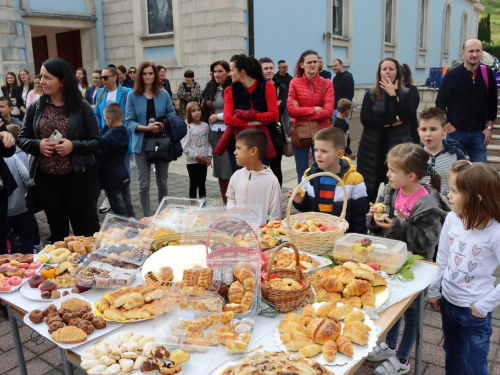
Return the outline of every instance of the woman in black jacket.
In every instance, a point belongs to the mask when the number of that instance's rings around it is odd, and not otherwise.
[[[14,137],[6,130],[8,129],[0,117],[0,175],[3,187],[0,190],[0,254],[7,254],[7,230],[6,226],[7,222],[8,202],[8,198],[14,191],[17,187],[17,184],[8,167],[4,160],[4,159],[14,155],[16,149]]]
[[[408,64],[404,63],[400,66],[402,73],[402,85],[409,89],[409,93],[413,106],[413,115],[411,120],[409,121],[410,123],[411,137],[414,144],[420,144],[420,138],[417,129],[418,129],[417,112],[420,101],[420,97],[418,89],[413,83],[412,73],[410,68]]]
[[[364,97],[361,110],[361,122],[363,126],[363,131],[359,145],[357,170],[363,175],[367,189],[368,201],[375,203],[380,183],[387,182],[387,168],[385,161],[387,152],[394,146],[411,140],[410,122],[414,112],[412,99],[407,88],[402,85],[402,75],[399,63],[394,58],[384,58],[379,65],[376,77],[376,86],[368,91]]]
[[[41,71],[44,95],[29,108],[19,138],[19,146],[26,152],[32,155],[30,163],[30,175],[34,180],[38,196],[44,204],[44,208],[51,232],[52,241],[60,241],[69,235],[69,219],[75,235],[89,236],[93,234],[90,228],[89,212],[93,183],[92,168],[95,162],[94,154],[99,150],[101,139],[95,116],[89,103],[83,100],[78,89],[77,81],[69,64],[64,59],[54,58],[44,62]]]
[[[15,91],[14,95],[16,99],[16,105],[20,112],[19,116],[14,116],[22,120],[24,118],[26,111],[26,102],[27,96],[30,91],[34,89],[34,84],[31,79],[30,74],[28,70],[23,68],[18,71],[17,77],[19,84]]]

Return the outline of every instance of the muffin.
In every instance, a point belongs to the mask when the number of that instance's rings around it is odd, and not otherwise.
[[[161,361],[156,358],[155,358],[150,357],[145,360],[142,363],[140,367],[140,371],[146,374],[153,374],[159,371],[161,365]]]
[[[78,284],[76,285],[80,285],[86,287],[92,287],[93,284],[95,279],[95,276],[93,272],[89,270],[84,270],[86,271],[81,271],[78,275]]]
[[[33,310],[29,315],[29,319],[32,323],[37,324],[41,323],[44,319],[44,315],[42,311],[37,309],[38,310]]]
[[[72,293],[74,293],[78,294],[83,293],[91,289],[91,287],[89,286],[84,286],[77,283],[72,291]],[[74,290],[75,289],[77,290]]]
[[[52,292],[52,291],[57,289],[57,285],[53,282],[49,280],[44,280],[39,286],[40,291],[43,292]]]
[[[186,362],[190,359],[190,355],[182,350],[178,349],[177,349],[173,351],[170,356],[170,360],[181,364]]]
[[[182,370],[182,365],[179,364],[169,360],[164,362],[160,368],[160,374],[164,375],[179,374]]]

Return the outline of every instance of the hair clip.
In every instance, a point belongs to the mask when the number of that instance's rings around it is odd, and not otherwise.
[[[429,164],[426,171],[426,176],[435,177],[437,174],[436,170],[434,168],[431,164]]]

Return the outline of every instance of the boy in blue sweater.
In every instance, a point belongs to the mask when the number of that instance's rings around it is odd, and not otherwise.
[[[99,165],[99,180],[101,188],[105,190],[111,207],[114,214],[129,217],[135,218],[135,214],[131,203],[130,186],[130,177],[125,164],[125,156],[127,152],[129,144],[129,134],[127,129],[123,125],[123,111],[121,107],[118,103],[110,103],[105,107],[104,112],[105,120],[109,130],[102,136],[101,161]]]

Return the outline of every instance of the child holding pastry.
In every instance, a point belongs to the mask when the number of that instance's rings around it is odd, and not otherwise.
[[[429,302],[432,308],[442,314],[442,327],[444,336],[445,364],[446,374],[474,373],[479,375],[488,374],[488,356],[492,331],[492,312],[500,303],[500,286],[495,287],[494,271],[499,266],[500,252],[500,201],[498,193],[500,189],[500,178],[497,169],[484,163],[475,163],[471,165],[467,160],[454,162],[448,177],[449,189],[448,197],[452,212],[447,216],[441,233],[437,258],[439,265],[438,279],[429,288]]]
[[[448,207],[439,194],[441,178],[432,167],[428,166],[429,154],[418,145],[406,143],[395,146],[388,152],[387,159],[388,171],[387,176],[389,181],[382,195],[377,199],[377,203],[383,203],[386,212],[379,218],[375,217],[379,207],[372,203],[366,220],[369,231],[378,236],[406,242],[409,251],[422,256],[427,260],[431,260],[438,242],[443,222],[447,215]],[[376,346],[372,352],[368,355],[367,360],[372,361],[388,360],[383,364],[375,369],[374,373],[379,375],[396,374],[404,374],[410,371],[409,355],[416,339],[417,311],[417,300],[404,312],[405,324],[403,335],[399,347],[397,343],[402,317],[398,321],[388,333],[384,342]],[[420,180],[425,176],[430,176],[430,185],[421,185]]]

